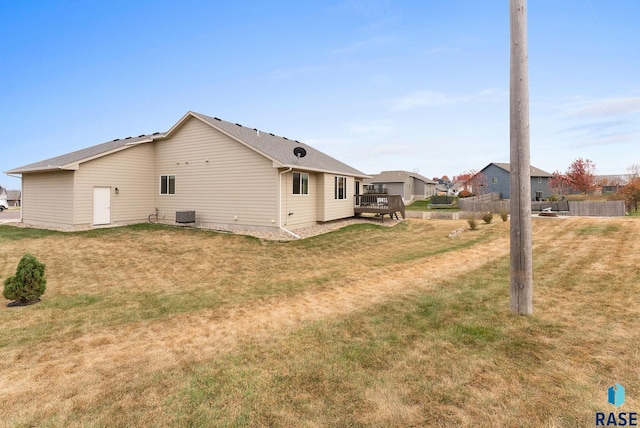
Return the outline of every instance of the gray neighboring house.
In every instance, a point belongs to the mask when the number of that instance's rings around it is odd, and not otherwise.
[[[384,171],[365,181],[365,187],[371,193],[385,193],[397,195],[401,195],[404,203],[408,204],[415,200],[422,200],[438,193],[436,187],[437,183],[417,173],[405,171]]]
[[[510,163],[491,163],[480,171],[486,179],[489,191],[483,193],[500,193],[501,199],[510,199]],[[551,196],[551,188],[549,180],[553,175],[534,166],[530,166],[531,184],[531,196],[532,200],[542,200]]]
[[[24,223],[74,230],[109,225],[120,225],[145,222],[151,218],[158,222],[173,223],[179,220],[191,222],[194,216],[196,227],[235,229],[274,230],[289,230],[354,216],[354,196],[362,187],[366,174],[301,142],[194,112],[188,112],[167,132],[115,140],[11,170],[6,173],[22,175],[22,218]]]
[[[9,206],[18,207],[20,206],[21,196],[21,192],[18,190],[10,190],[8,191],[7,192],[7,199]]]

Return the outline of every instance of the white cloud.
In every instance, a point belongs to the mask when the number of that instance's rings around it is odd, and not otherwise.
[[[608,98],[587,100],[572,104],[567,106],[567,115],[571,117],[587,118],[615,116],[631,113],[640,112],[640,97],[623,97],[619,98]]]
[[[634,141],[640,141],[640,133],[622,133],[598,136],[590,139],[586,139],[575,142],[569,147],[573,148],[594,147],[615,145],[628,143]]]
[[[367,122],[355,122],[348,124],[348,129],[351,133],[358,134],[377,134],[388,133],[393,130],[393,121],[386,119],[382,119],[384,120],[379,120]]]
[[[458,96],[453,96],[438,92],[426,90],[414,92],[403,97],[393,100],[392,110],[397,111],[404,111],[422,107],[432,107],[457,104],[467,102],[478,99],[485,99],[493,96],[500,92],[494,88],[488,88],[473,94]]]
[[[387,155],[406,154],[411,151],[412,147],[408,145],[398,144],[387,144],[385,145],[380,145],[372,147],[371,153],[375,155]]]
[[[394,36],[388,35],[383,35],[364,40],[358,41],[346,46],[334,49],[329,52],[332,54],[350,54],[355,52],[372,48],[377,48],[385,46],[388,46],[397,42],[398,38]]]

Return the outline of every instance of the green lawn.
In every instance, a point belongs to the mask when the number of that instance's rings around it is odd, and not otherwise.
[[[411,205],[406,206],[406,210],[411,211],[459,211],[458,207],[436,207],[430,208],[430,200],[426,200],[414,201]]]
[[[465,220],[408,220],[391,228],[362,224],[301,241],[274,242],[234,235],[143,225],[75,233],[59,233],[0,226],[0,278],[11,276],[22,253],[29,251],[47,266],[47,291],[39,304],[18,308],[0,307],[0,352],[0,426],[18,427],[37,426],[215,426],[314,427],[318,426],[561,427],[594,426],[595,412],[639,411],[639,392],[640,290],[640,223],[636,218],[534,219],[534,316],[522,317],[509,313],[509,223],[495,222],[470,231]],[[616,382],[626,386],[627,400],[619,410],[607,403],[607,388]],[[467,229],[452,239],[448,233],[461,227]]]

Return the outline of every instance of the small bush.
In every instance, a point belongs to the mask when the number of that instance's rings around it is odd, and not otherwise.
[[[22,303],[26,303],[38,300],[41,295],[46,291],[46,280],[44,275],[45,265],[41,263],[32,255],[27,252],[22,258],[18,264],[15,275],[8,278],[4,281],[4,285],[3,296],[7,299]]]
[[[471,230],[473,230],[477,229],[478,225],[478,222],[475,216],[476,215],[471,215],[467,220]]]
[[[458,193],[458,197],[461,198],[471,197],[474,196],[473,193],[470,192],[466,190],[463,190]]]
[[[493,213],[489,212],[486,212],[482,214],[482,218],[483,220],[486,224],[490,224],[492,222],[493,218]]]
[[[509,216],[509,212],[506,210],[500,210],[499,213],[499,215],[503,222],[505,222],[508,220]]]

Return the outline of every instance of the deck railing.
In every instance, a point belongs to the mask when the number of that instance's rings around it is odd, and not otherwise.
[[[377,194],[367,193],[369,194],[357,195],[354,196],[354,205],[356,214],[366,213],[387,214],[391,216],[399,212],[405,219],[405,206],[401,196],[399,195]]]

